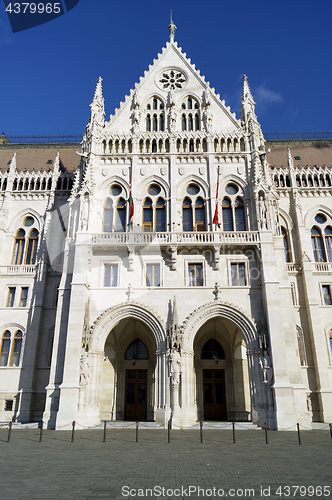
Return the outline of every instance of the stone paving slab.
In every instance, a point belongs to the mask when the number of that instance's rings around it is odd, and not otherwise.
[[[213,429],[203,431],[203,443],[200,443],[199,430],[171,431],[171,442],[167,443],[167,430],[139,430],[139,442],[135,443],[135,430],[108,429],[106,443],[102,443],[103,429],[76,431],[73,444],[70,431],[44,431],[43,442],[39,444],[39,431],[35,429],[16,429],[12,432],[10,444],[6,442],[8,430],[0,430],[0,450],[1,500],[21,500],[76,499],[81,500],[104,499],[122,500],[136,498],[168,499],[183,498],[221,498],[222,489],[225,498],[314,499],[332,499],[332,442],[328,431],[301,431],[302,446],[298,445],[296,432],[268,432],[269,444],[265,444],[265,431],[236,430],[236,444],[232,443],[232,431]],[[301,490],[295,491],[295,486],[302,486]]]

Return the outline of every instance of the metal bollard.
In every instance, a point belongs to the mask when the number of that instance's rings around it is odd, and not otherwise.
[[[171,423],[169,419],[168,424],[168,443],[170,443],[170,437]]]
[[[136,421],[136,442],[138,442],[138,435],[139,423],[140,422]]]
[[[300,430],[300,425],[301,424],[297,423],[297,427],[298,439],[298,444],[301,445]]]
[[[203,443],[203,422],[200,422],[200,442]]]
[[[8,432],[7,443],[9,443],[11,438],[12,424],[12,422],[9,422],[9,428]]]
[[[332,441],[332,425],[330,422],[329,426],[331,438]]]
[[[232,425],[233,439],[233,443],[237,442],[235,440],[235,423],[233,420]]]
[[[106,442],[106,426],[107,422],[105,421],[104,420],[104,425],[103,438],[103,442]]]
[[[267,432],[268,428],[268,424],[266,423],[264,424],[265,436],[265,441],[267,445],[268,443],[268,436]]]
[[[74,421],[72,423],[72,431],[71,442],[74,442],[75,424],[77,423]]]
[[[42,442],[43,432],[43,421],[41,421],[40,432],[39,438],[39,442]]]

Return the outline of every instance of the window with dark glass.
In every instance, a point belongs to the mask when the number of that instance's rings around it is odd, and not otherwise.
[[[313,227],[311,230],[311,238],[314,257],[315,262],[320,262],[325,261],[323,248],[323,244],[321,234],[317,227]]]
[[[17,231],[15,239],[14,250],[12,260],[12,264],[15,265],[21,265],[23,261],[24,250],[25,244],[25,230],[21,229]]]
[[[224,198],[222,202],[222,215],[223,231],[233,231],[233,230],[232,209],[230,200],[228,198]]]
[[[323,299],[323,304],[326,305],[332,305],[331,289],[331,285],[322,285]]]
[[[118,265],[116,264],[105,264],[104,267],[104,287],[117,287],[118,281]]]
[[[203,286],[203,264],[199,263],[197,264],[189,264],[188,266],[189,282],[189,286]]]
[[[149,356],[148,351],[145,345],[141,340],[137,339],[135,339],[129,346],[127,349],[125,357],[126,360],[130,360],[134,359],[141,360],[145,360],[149,359]]]
[[[159,198],[156,203],[156,232],[164,232],[165,230],[165,204],[163,199]]]
[[[33,229],[30,233],[29,235],[25,260],[25,264],[31,265],[35,264],[37,251],[38,243],[38,238],[39,234],[37,230]]]
[[[160,286],[160,264],[147,264],[146,267],[146,286],[151,287],[155,287]]]
[[[152,232],[153,230],[153,214],[152,203],[151,199],[147,198],[144,200],[143,207],[143,232]]]
[[[187,198],[186,197],[183,201],[182,206],[183,229],[183,231],[191,231],[193,230],[193,226],[192,207],[191,200]]]
[[[205,214],[204,203],[202,198],[197,198],[196,202],[195,203],[195,230],[198,231],[205,231]]]
[[[103,223],[103,232],[112,232],[113,226],[113,203],[112,201],[109,197],[104,204]]]
[[[147,115],[146,120],[146,131],[151,131],[151,119],[150,115]]]
[[[0,362],[0,366],[7,366],[9,358],[10,350],[11,338],[11,334],[9,331],[5,331],[2,337],[1,343]]]
[[[202,349],[201,355],[201,359],[204,360],[209,360],[214,359],[218,356],[218,359],[225,359],[225,355],[224,350],[220,344],[216,339],[210,338],[204,345]]]
[[[182,116],[182,131],[186,131],[187,130],[186,121],[186,116],[184,113]]]
[[[125,232],[126,216],[126,203],[124,199],[120,198],[117,203],[116,218],[116,232]]]
[[[10,363],[10,366],[19,366],[20,362],[20,358],[22,345],[22,332],[18,330],[15,334],[12,347],[12,351]]]
[[[283,242],[285,258],[286,262],[291,262],[290,253],[287,234],[285,228],[281,227],[281,233],[283,238]]]
[[[331,227],[326,227],[325,232],[325,244],[326,248],[327,260],[330,262],[332,262],[332,231]]]
[[[29,288],[27,287],[22,287],[21,290],[20,302],[19,306],[22,307],[26,307],[27,305],[28,292]]]
[[[231,278],[232,286],[246,286],[245,268],[245,264],[243,263],[231,263]]]
[[[245,231],[245,226],[244,207],[243,202],[241,198],[237,198],[235,201],[235,215],[236,231]]]
[[[16,290],[16,288],[14,287],[10,287],[8,291],[7,303],[7,307],[13,307],[14,305]]]

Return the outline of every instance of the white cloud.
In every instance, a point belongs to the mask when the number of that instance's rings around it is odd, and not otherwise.
[[[283,98],[282,98],[281,94],[278,93],[263,86],[259,86],[255,92],[255,97],[257,101],[257,102],[261,103],[270,104],[278,102],[280,103],[283,102]]]

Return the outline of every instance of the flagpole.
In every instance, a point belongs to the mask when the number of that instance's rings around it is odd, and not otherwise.
[[[217,168],[217,183],[216,198],[216,202],[215,211],[213,219],[213,223],[216,227],[215,228],[216,231],[217,227],[220,228],[218,211],[218,207],[219,189],[219,165]]]
[[[132,193],[132,165],[129,169],[129,187],[130,189],[128,202],[129,204],[129,213],[128,232],[133,229],[133,225],[134,209],[134,205]]]

